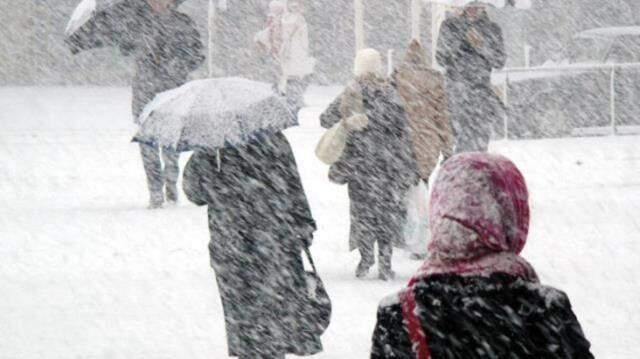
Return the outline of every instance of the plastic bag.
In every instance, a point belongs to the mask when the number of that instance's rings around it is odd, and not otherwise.
[[[414,187],[409,191],[406,199],[407,207],[407,217],[404,229],[404,234],[406,249],[413,254],[426,254],[427,250],[427,245],[429,237],[428,225],[428,191],[424,182],[420,181],[419,185]]]

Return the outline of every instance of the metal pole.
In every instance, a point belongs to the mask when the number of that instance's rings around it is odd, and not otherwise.
[[[504,117],[504,139],[507,140],[509,139],[509,118],[508,114],[509,100],[509,95],[508,91],[509,85],[509,75],[508,71],[505,75],[504,94],[504,108],[505,106],[504,112],[505,110]]]
[[[389,77],[393,74],[394,66],[394,61],[393,59],[394,51],[393,49],[389,49],[387,53],[387,76]]]
[[[356,52],[365,48],[364,18],[364,5],[363,0],[354,0],[355,18],[354,20],[355,24],[355,34]]]
[[[209,78],[212,78],[214,74],[214,42],[215,36],[216,4],[216,0],[209,0],[208,19],[208,73]]]
[[[616,70],[616,66],[612,65],[611,69],[610,86],[610,106],[611,126],[612,134],[613,136],[617,135],[616,120],[616,95],[615,90]]]
[[[413,39],[420,40],[421,38],[421,26],[422,4],[422,0],[411,0],[411,35]]]
[[[214,42],[215,36],[216,4],[216,0],[209,0],[208,19],[208,37],[209,35],[208,44],[208,74],[209,78],[214,78]],[[216,152],[216,160],[217,168],[218,172],[221,172],[222,158],[220,148]]]

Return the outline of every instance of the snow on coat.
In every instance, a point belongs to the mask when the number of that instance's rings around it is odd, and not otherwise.
[[[136,121],[143,109],[157,94],[180,86],[185,83],[190,72],[198,68],[204,61],[203,45],[200,36],[193,20],[187,15],[174,10],[167,15],[154,15],[150,10],[146,13],[141,15],[136,31],[140,36],[131,42],[122,44],[120,48],[124,54],[133,54],[135,58],[136,72],[132,84],[133,97],[132,108]]]
[[[363,131],[350,132],[345,150],[340,160],[331,166],[329,176],[334,183],[348,184],[352,218],[351,225],[350,247],[353,251],[366,241],[373,241],[382,234],[395,244],[402,243],[402,228],[406,213],[404,201],[406,194],[411,186],[417,183],[418,177],[415,157],[410,141],[406,115],[395,90],[386,81],[375,76],[366,76],[350,84],[342,97],[342,110],[344,114],[362,111],[369,119],[368,125]],[[349,104],[356,105],[357,109],[349,108]]]
[[[491,76],[492,70],[504,67],[506,60],[506,55],[502,31],[499,25],[491,21],[485,12],[477,21],[472,21],[463,15],[455,16],[445,20],[441,27],[438,39],[436,58],[437,62],[445,68],[447,78],[453,81],[463,82],[472,85],[486,85],[491,83]],[[476,32],[482,39],[479,46],[473,46],[469,40],[471,32]]]
[[[430,208],[432,236],[429,246],[429,256],[407,287],[399,293],[383,301],[380,307],[373,341],[372,358],[458,358],[493,357],[590,359],[589,343],[585,338],[566,295],[558,290],[541,285],[533,268],[520,254],[526,243],[529,227],[529,196],[524,177],[512,162],[501,156],[478,153],[470,153],[453,157],[444,164],[433,187]]]
[[[572,310],[571,304],[566,294],[558,290],[538,284],[533,284],[508,275],[496,274],[489,277],[463,277],[452,275],[439,275],[423,280],[416,284],[415,295],[418,304],[421,327],[427,339],[430,357],[434,359],[477,358],[563,359],[592,359],[589,342],[585,337],[579,322]],[[412,344],[404,318],[402,306],[395,295],[384,300],[379,309],[372,342],[371,359],[426,359],[417,355],[412,349]]]
[[[301,323],[307,288],[301,252],[305,246],[309,245],[316,227],[303,189],[290,145],[281,132],[253,141],[245,146],[221,150],[221,167],[218,171],[216,151],[196,151],[185,169],[183,186],[187,197],[198,205],[207,205],[211,238],[209,245],[211,264],[215,271],[225,316],[229,355],[249,358],[280,357],[285,354],[308,355],[320,352],[322,348],[319,336],[301,329],[310,327]]]
[[[436,58],[438,63],[445,68],[447,80],[447,91],[452,127],[455,139],[455,153],[470,152],[484,152],[488,150],[492,127],[498,123],[503,110],[503,104],[491,87],[491,74],[494,69],[502,68],[506,61],[506,56],[502,31],[498,25],[490,20],[485,12],[477,21],[472,21],[462,14],[445,20],[441,28],[438,41]],[[474,45],[470,39],[474,38],[474,34],[481,39]]]
[[[428,67],[423,48],[415,39],[410,45],[404,61],[395,72],[393,76],[394,83],[403,101],[409,120],[412,141],[418,163],[418,167],[422,179],[427,181],[438,164],[441,152],[448,159],[453,147],[453,135],[450,123],[444,77],[441,73]]]

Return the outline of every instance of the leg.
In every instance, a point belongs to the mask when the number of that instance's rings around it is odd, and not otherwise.
[[[356,272],[356,278],[364,278],[368,274],[369,270],[375,262],[374,249],[374,242],[373,238],[365,238],[360,241],[359,251],[361,256],[361,259],[357,267]]]
[[[378,252],[379,278],[383,280],[390,280],[394,278],[395,274],[391,268],[391,264],[393,251],[393,247],[391,244],[391,238],[381,238],[377,241],[378,243]]]
[[[177,183],[179,175],[180,170],[179,165],[179,153],[171,148],[165,147],[162,150],[162,157],[164,164],[164,174],[163,178],[165,186],[166,194],[167,201],[172,202],[177,202],[179,193],[177,187]]]
[[[306,91],[309,82],[305,79],[293,78],[295,79],[289,79],[287,83],[287,102],[289,106],[297,117],[298,112],[304,107],[304,95]]]
[[[147,181],[150,194],[150,208],[157,208],[161,207],[164,201],[164,198],[162,190],[163,183],[162,174],[162,166],[160,158],[160,152],[157,146],[145,144],[140,144],[140,148],[144,169],[147,177]]]

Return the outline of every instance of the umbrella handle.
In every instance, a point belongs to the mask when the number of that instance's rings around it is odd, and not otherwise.
[[[216,156],[217,166],[218,172],[221,172],[221,152],[218,148]]]

